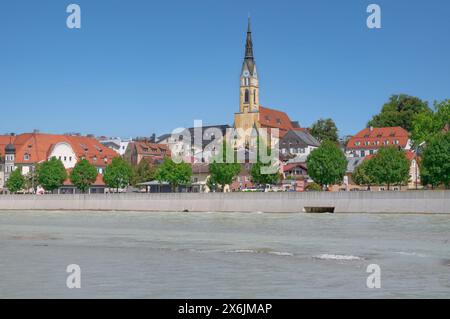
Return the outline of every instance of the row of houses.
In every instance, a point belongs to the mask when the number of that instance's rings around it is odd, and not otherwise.
[[[153,165],[159,165],[166,156],[171,156],[172,152],[184,148],[187,144],[191,151],[188,160],[192,164],[193,176],[188,191],[201,192],[208,192],[207,181],[209,174],[209,162],[217,150],[208,148],[208,144],[226,135],[226,130],[232,127],[228,125],[204,126],[200,131],[204,138],[199,143],[193,139],[196,128],[190,128],[176,134],[164,134],[158,137],[133,139],[110,138],[89,136],[83,136],[79,134],[47,134],[36,132],[17,135],[0,135],[0,191],[4,189],[5,182],[13,170],[20,169],[24,176],[34,171],[37,164],[54,157],[60,159],[68,173],[80,159],[86,159],[97,168],[98,177],[89,192],[102,193],[106,188],[102,178],[105,167],[117,156],[121,156],[134,166],[144,160]],[[364,186],[355,185],[352,179],[353,172],[363,161],[375,155],[382,146],[394,146],[405,151],[405,155],[410,161],[410,182],[407,188],[414,188],[420,185],[420,170],[416,154],[411,148],[411,143],[408,132],[400,127],[373,128],[369,127],[352,136],[343,147],[348,162],[347,171],[341,185],[334,186],[332,190],[365,190]],[[310,134],[307,129],[293,129],[285,131],[278,144],[280,160],[279,164],[282,180],[278,187],[283,190],[303,191],[307,184],[313,182],[308,175],[307,158],[312,151],[320,146],[320,142]],[[241,163],[241,171],[232,184],[227,188],[231,191],[247,190],[254,187],[251,176],[251,163]],[[73,193],[77,191],[68,179],[58,192]],[[152,191],[167,189],[153,181],[148,189]],[[374,190],[385,190],[383,185],[370,188]],[[222,144],[220,139],[216,145]]]

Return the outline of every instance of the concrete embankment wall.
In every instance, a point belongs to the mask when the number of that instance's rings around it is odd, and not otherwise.
[[[289,193],[212,193],[205,194],[191,193],[157,194],[137,194],[133,193],[121,194],[61,195],[0,195],[0,210],[76,210],[141,211],[182,211],[187,210],[193,212],[253,212],[288,213],[303,212],[305,207],[335,207],[335,213],[423,213],[450,214],[450,191],[409,191],[407,192],[341,192],[331,193],[323,192]]]

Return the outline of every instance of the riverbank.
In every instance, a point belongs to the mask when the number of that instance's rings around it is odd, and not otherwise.
[[[276,193],[184,193],[142,194],[134,193],[112,194],[38,195],[0,195],[0,210],[18,210],[22,211],[37,210],[41,211],[50,210],[107,211],[126,211],[171,212],[177,211],[196,212],[256,212],[279,213],[298,213],[325,207],[333,209],[334,213],[398,213],[421,214],[450,214],[450,191],[409,191],[405,192],[334,192]]]

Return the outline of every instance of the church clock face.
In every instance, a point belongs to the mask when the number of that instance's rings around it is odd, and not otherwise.
[[[247,70],[246,69],[243,73],[244,78],[245,77],[249,77],[250,75],[249,71]]]

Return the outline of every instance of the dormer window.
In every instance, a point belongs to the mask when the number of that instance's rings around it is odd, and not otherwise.
[[[24,156],[24,161],[29,161],[30,157],[31,156],[27,153],[25,153]]]
[[[93,158],[93,162],[96,162],[97,161],[97,157],[95,155]]]
[[[281,124],[282,123],[280,118],[276,118],[278,119],[276,120],[278,124]]]

